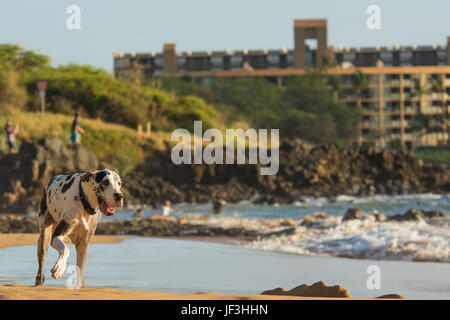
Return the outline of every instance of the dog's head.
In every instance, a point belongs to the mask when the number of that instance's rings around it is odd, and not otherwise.
[[[123,207],[123,194],[121,190],[122,184],[120,176],[112,170],[105,169],[97,171],[85,173],[82,177],[82,181],[91,181],[92,185],[93,185],[92,189],[97,199],[99,208],[101,212],[107,216],[111,216],[115,214],[115,208],[118,207],[120,208]]]

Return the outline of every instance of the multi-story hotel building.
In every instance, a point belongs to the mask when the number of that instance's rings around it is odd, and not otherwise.
[[[189,75],[199,80],[221,77],[264,77],[282,86],[293,76],[302,75],[309,69],[321,66],[329,77],[336,76],[340,81],[339,89],[335,93],[336,97],[347,105],[361,105],[364,111],[360,132],[359,141],[381,146],[394,141],[408,145],[434,145],[446,143],[447,137],[445,120],[450,108],[450,36],[445,46],[434,45],[430,46],[346,48],[327,46],[327,21],[323,19],[294,21],[294,49],[260,50],[189,52],[177,53],[175,44],[164,44],[162,53],[154,53],[130,54],[114,53],[114,75],[119,78],[129,77],[131,70],[138,70],[146,78]],[[426,129],[418,130],[413,121],[418,114],[426,115],[429,120],[441,126],[443,130],[426,131]],[[361,71],[366,81],[356,90],[355,73]]]

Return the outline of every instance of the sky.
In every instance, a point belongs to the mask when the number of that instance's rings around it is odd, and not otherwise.
[[[107,0],[15,0],[0,2],[0,43],[15,43],[27,49],[36,50],[51,57],[53,65],[72,63],[89,64],[113,72],[113,51],[124,52],[161,52],[164,43],[176,43],[177,51],[240,50],[293,48],[293,19],[327,18],[328,22],[328,45],[348,47],[411,45],[445,45],[450,32],[450,0],[409,1],[405,0],[308,0],[129,0],[125,1]],[[365,11],[369,5],[376,5],[380,8],[381,30],[369,30],[365,24],[369,16]],[[70,15],[66,11],[70,5],[78,5],[81,13],[80,29],[69,30],[65,23]]]

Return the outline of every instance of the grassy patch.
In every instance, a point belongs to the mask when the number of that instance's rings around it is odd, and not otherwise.
[[[445,163],[450,164],[450,145],[447,145],[443,146],[426,146],[420,147],[415,151],[415,155],[424,161],[438,163]]]
[[[99,120],[87,119],[81,119],[81,126],[85,129],[85,133],[82,137],[82,145],[94,152],[99,159],[112,164],[118,168],[124,174],[130,172],[136,165],[144,160],[145,155],[144,146],[144,141],[138,137],[137,131],[121,125],[106,123]],[[0,136],[2,149],[5,150],[5,136],[4,127],[7,119],[11,119],[14,125],[18,123],[20,128],[17,138],[17,149],[22,141],[36,142],[41,139],[47,136],[53,135],[61,138],[63,142],[69,143],[70,132],[73,119],[71,116],[49,113],[42,114],[38,113],[12,111],[9,117],[4,117],[0,118],[0,126],[2,129]],[[150,144],[155,148],[163,145],[163,140],[167,138],[157,133],[153,136],[154,143]]]

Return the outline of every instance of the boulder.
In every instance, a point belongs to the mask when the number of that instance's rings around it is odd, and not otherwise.
[[[362,211],[361,211],[357,208],[349,208],[344,216],[342,220],[342,222],[349,220],[357,219],[361,219],[363,216],[364,215]]]
[[[23,213],[32,213],[36,214],[38,210],[38,203],[42,194],[42,188],[47,181],[54,175],[86,171],[99,169],[98,164],[98,160],[94,153],[81,146],[74,148],[65,145],[59,138],[51,136],[43,139],[36,143],[22,142],[17,154],[5,155],[0,158],[0,176],[5,178],[0,180],[0,212]]]
[[[282,295],[291,296],[314,297],[319,297],[342,298],[352,298],[349,292],[344,288],[338,285],[334,286],[327,286],[323,281],[319,281],[310,286],[304,284],[287,291],[283,288],[277,288],[272,290],[268,290],[261,293],[261,295]]]

